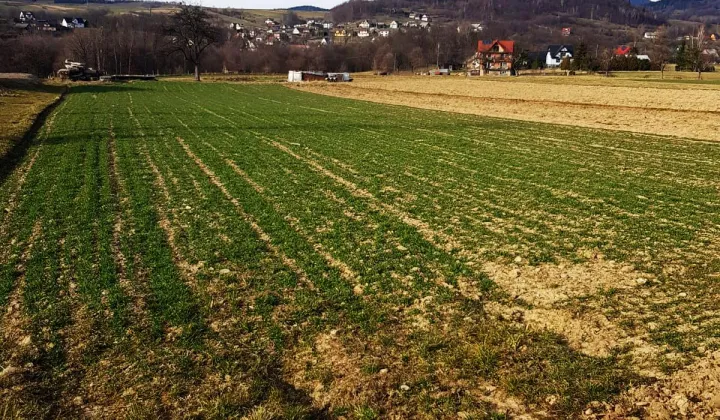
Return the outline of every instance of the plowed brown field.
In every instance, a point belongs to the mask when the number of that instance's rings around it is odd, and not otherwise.
[[[542,122],[709,140],[720,140],[720,85],[623,81],[616,83],[608,82],[600,78],[541,78],[498,79],[454,77],[436,78],[414,76],[409,77],[363,78],[349,84],[334,84],[318,83],[292,85],[296,89],[323,94],[390,104],[528,121]]]

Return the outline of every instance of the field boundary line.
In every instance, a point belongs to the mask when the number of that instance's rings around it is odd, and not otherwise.
[[[284,86],[285,88],[301,92],[374,104],[383,104],[391,106],[414,109],[422,109],[430,112],[449,113],[456,115],[468,115],[495,121],[514,121],[551,126],[563,126],[590,130],[615,132],[652,137],[659,141],[680,141],[717,146],[720,142],[720,137],[689,137],[685,134],[675,134],[664,132],[657,132],[635,129],[619,128],[607,124],[595,123],[572,124],[564,122],[549,122],[537,119],[523,118],[519,116],[502,116],[456,109],[450,110],[439,110],[430,106],[408,105],[406,101],[401,103],[384,100],[374,100],[362,97],[352,97],[352,91],[342,91],[349,88],[339,87],[333,92],[310,87],[303,88]],[[580,109],[593,107],[595,105],[573,104],[569,103],[567,107]],[[437,94],[426,94],[414,92],[407,93],[428,98],[438,98]],[[523,105],[525,102],[517,100],[504,100],[509,104]],[[375,89],[385,97],[393,92],[389,90]],[[673,113],[682,111],[670,109],[661,109],[655,112]],[[455,96],[469,101],[486,98]],[[616,107],[606,106],[605,108],[599,107],[604,111],[612,110]],[[710,116],[715,116],[718,112],[704,111]],[[487,98],[490,101],[504,101],[501,99]],[[643,110],[639,107],[630,107],[631,110]],[[566,104],[560,103],[551,105],[560,107]],[[691,110],[686,110],[687,113],[695,113]],[[363,89],[363,92],[372,91]]]

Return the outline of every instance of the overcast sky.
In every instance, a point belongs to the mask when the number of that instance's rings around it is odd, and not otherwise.
[[[326,8],[330,8],[345,1],[343,0],[201,0],[197,0],[192,3],[196,3],[198,2],[204,6],[219,7],[228,7],[254,9],[268,9],[279,8],[283,9],[296,6],[309,5]]]

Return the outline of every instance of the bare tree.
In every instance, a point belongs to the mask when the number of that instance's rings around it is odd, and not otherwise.
[[[605,71],[605,76],[608,77],[610,76],[610,70],[613,58],[613,52],[609,49],[604,49],[599,58],[601,64]]]
[[[661,79],[664,79],[664,70],[671,56],[671,51],[667,29],[664,27],[659,27],[653,41],[652,51],[653,55],[652,59],[658,64],[661,72]]]
[[[210,45],[216,42],[218,35],[217,31],[210,21],[210,15],[202,8],[198,6],[183,4],[180,9],[171,17],[169,25],[165,28],[165,32],[168,37],[167,49],[169,53],[178,53],[182,54],[185,60],[194,66],[194,75],[196,81],[200,81],[200,77],[199,68],[203,54]]]
[[[698,31],[697,53],[696,66],[698,74],[698,79],[702,79],[702,72],[705,68],[707,64],[707,58],[704,53],[706,46],[707,42],[705,38],[705,25],[701,24]]]
[[[421,67],[425,66],[425,59],[422,48],[416,47],[411,50],[409,59],[410,59],[411,70],[415,73],[415,70]]]

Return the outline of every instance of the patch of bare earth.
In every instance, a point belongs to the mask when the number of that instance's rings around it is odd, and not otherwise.
[[[10,296],[6,311],[0,321],[0,357],[0,400],[11,401],[23,392],[24,388],[29,385],[24,379],[25,375],[32,371],[34,364],[31,362],[39,356],[39,349],[33,339],[30,329],[30,320],[24,313],[22,304],[25,287],[25,266],[31,255],[37,239],[42,234],[42,223],[38,220],[33,227],[32,234],[24,245],[24,250],[18,263],[18,270],[21,274],[17,281],[16,287]]]
[[[708,351],[704,356],[685,368],[674,373],[664,379],[651,384],[631,388],[623,395],[620,405],[611,411],[599,409],[596,416],[590,411],[586,412],[586,417],[593,418],[599,417],[624,418],[625,413],[639,412],[640,417],[660,420],[680,418],[707,419],[720,419],[720,351]]]
[[[638,335],[636,331],[627,331],[611,321],[602,312],[602,308],[580,309],[573,307],[571,299],[594,295],[605,290],[614,290],[633,295],[635,289],[653,281],[654,275],[637,271],[634,267],[607,260],[599,253],[591,253],[591,258],[583,263],[562,262],[555,264],[546,263],[535,266],[525,265],[520,257],[512,263],[485,262],[482,269],[514,299],[522,303],[514,306],[506,306],[491,302],[485,306],[488,311],[502,318],[524,324],[530,328],[555,332],[565,337],[572,348],[592,356],[609,356],[613,350],[630,346],[637,370],[656,376],[656,363],[662,349],[648,342],[644,334]]]
[[[717,115],[716,101],[707,99],[719,93],[700,89],[696,91],[679,90],[675,96],[672,90],[643,88],[635,89],[635,98],[642,98],[642,103],[634,99],[630,93],[619,93],[624,89],[608,92],[605,86],[584,86],[588,94],[579,97],[574,94],[578,86],[549,85],[485,81],[478,83],[471,80],[454,80],[442,82],[426,79],[421,82],[413,79],[399,78],[386,82],[368,81],[348,84],[318,83],[293,84],[288,86],[294,89],[326,95],[404,106],[519,120],[644,133],[720,141],[720,119]],[[693,101],[682,101],[679,107],[675,99],[693,97]],[[645,98],[649,93],[654,95],[656,102]],[[703,113],[704,118],[697,118],[697,112]],[[633,119],[626,118],[629,112],[633,114]],[[548,96],[548,89],[554,92],[552,96]]]

